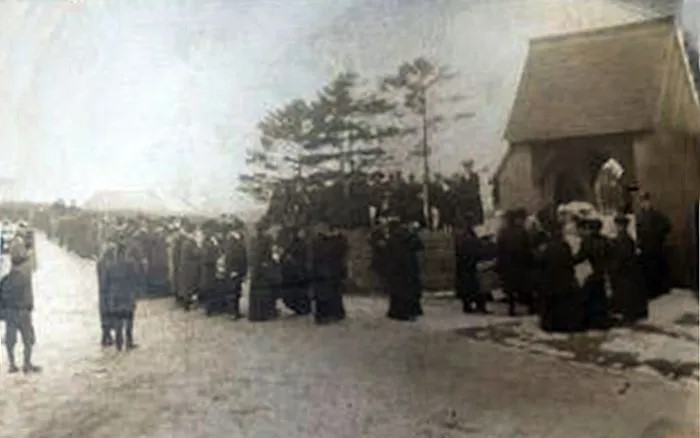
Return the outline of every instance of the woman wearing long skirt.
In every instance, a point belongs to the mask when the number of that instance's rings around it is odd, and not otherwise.
[[[304,235],[302,231],[292,230],[292,234],[286,243],[282,260],[281,267],[282,283],[280,292],[284,305],[299,315],[308,315],[311,311],[311,303],[309,295],[309,276],[307,267],[308,255],[307,247]]]
[[[586,326],[594,329],[604,329],[609,327],[609,317],[608,302],[605,285],[605,275],[607,268],[609,246],[606,238],[601,235],[602,222],[598,219],[590,219],[583,223],[583,236],[580,250],[576,257],[576,262],[588,261],[592,268],[592,272],[585,281],[582,287],[586,302]]]
[[[576,282],[574,271],[575,260],[569,245],[564,239],[562,233],[556,233],[552,237],[544,253],[544,272],[542,305],[540,312],[540,322],[542,330],[557,332],[572,332],[584,330],[584,305],[579,287]]]
[[[387,312],[387,318],[405,321],[414,320],[424,313],[420,302],[422,289],[420,275],[420,268],[418,260],[418,252],[422,250],[423,246],[419,237],[405,228],[397,221],[391,221],[390,226],[390,234],[386,254],[389,259],[387,263],[386,281],[389,292],[389,308]]]
[[[314,240],[312,248],[312,269],[314,304],[314,317],[317,324],[324,324],[344,319],[346,315],[342,297],[343,281],[346,276],[346,268],[347,242],[341,234],[329,230],[327,226],[322,225],[318,235]]]
[[[626,216],[620,215],[615,218],[615,224],[617,228],[617,235],[610,244],[610,276],[613,293],[612,298],[612,309],[614,313],[620,314],[625,323],[633,323],[648,316],[647,293],[642,280],[642,272],[637,258],[635,244],[627,231],[629,220]]]

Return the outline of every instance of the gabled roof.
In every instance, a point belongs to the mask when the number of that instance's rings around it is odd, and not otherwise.
[[[540,38],[531,41],[528,55],[505,134],[510,143],[535,140],[627,132],[652,129],[656,114],[663,81],[663,67],[667,50],[676,35],[676,25],[672,16],[650,21],[565,35]]]

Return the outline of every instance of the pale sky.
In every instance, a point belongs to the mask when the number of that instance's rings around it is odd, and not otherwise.
[[[228,209],[242,206],[235,191],[236,176],[245,169],[244,150],[257,141],[256,123],[266,111],[296,97],[309,97],[336,73],[349,67],[372,81],[394,70],[401,62],[423,55],[459,71],[459,77],[440,92],[465,94],[469,99],[455,108],[433,108],[442,111],[475,111],[476,118],[447,126],[431,138],[436,151],[433,163],[437,170],[451,173],[462,158],[473,157],[481,164],[493,168],[503,152],[502,134],[530,37],[639,20],[655,14],[631,1],[593,0],[231,0],[66,1],[0,2],[0,163],[4,176],[17,180],[16,195],[36,200],[61,198],[83,200],[100,189],[153,189],[176,194],[206,208]],[[696,31],[700,30],[700,1],[687,1],[685,19]]]

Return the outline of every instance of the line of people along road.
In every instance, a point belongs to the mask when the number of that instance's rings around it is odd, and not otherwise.
[[[279,316],[278,301],[300,316],[312,314],[320,325],[345,319],[343,296],[347,278],[348,241],[344,232],[326,223],[273,226],[259,225],[252,241],[252,257],[248,257],[243,227],[234,220],[209,220],[199,224],[187,219],[110,218],[99,223],[99,234],[104,241],[96,265],[103,346],[134,349],[133,326],[137,300],[156,286],[168,290],[185,310],[199,303],[209,314],[227,312],[237,319],[244,315],[240,308],[244,280],[250,276],[247,317],[251,321],[267,321]],[[475,220],[468,213],[457,218],[455,226],[455,294],[462,300],[463,312],[486,312],[490,290],[482,290],[478,272],[484,261],[494,263],[507,298],[508,314],[515,315],[517,302],[527,306],[529,313],[539,314],[542,330],[568,332],[608,327],[618,319],[629,324],[647,316],[648,299],[664,292],[667,287],[667,265],[662,250],[670,226],[667,219],[651,206],[649,195],[643,195],[637,222],[637,242],[628,234],[628,216],[618,215],[615,219],[617,230],[613,239],[601,235],[602,219],[589,215],[574,217],[563,212],[556,217],[542,216],[526,225],[529,218],[524,210],[509,211],[492,250],[474,231]],[[420,260],[424,248],[420,236],[420,225],[398,216],[380,217],[370,233],[372,266],[388,299],[387,317],[410,322],[423,315],[421,300],[423,288]],[[17,333],[21,334],[25,347],[25,369],[32,372],[31,349],[33,344],[31,272],[36,265],[31,234],[25,225],[13,240],[10,275],[4,277],[1,296],[7,334],[5,340],[12,365]],[[573,223],[581,244],[575,253],[567,239]],[[576,270],[583,265],[588,271],[583,282],[577,281]],[[71,238],[60,234],[59,240]]]

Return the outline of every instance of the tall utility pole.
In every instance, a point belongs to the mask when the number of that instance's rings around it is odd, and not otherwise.
[[[429,192],[430,178],[429,157],[428,134],[427,105],[427,98],[426,94],[427,90],[427,85],[422,91],[422,141],[423,169],[424,176],[423,181],[423,213],[426,226],[430,227],[430,205]]]
[[[423,159],[423,170],[424,174],[423,183],[423,213],[426,225],[430,228],[430,201],[429,197],[430,175],[430,166],[429,164],[430,150],[428,142],[428,132],[429,124],[427,106],[427,95],[430,87],[438,81],[439,77],[436,75],[432,75],[425,78],[420,89],[419,101],[421,106],[422,130],[422,146],[421,151]]]

